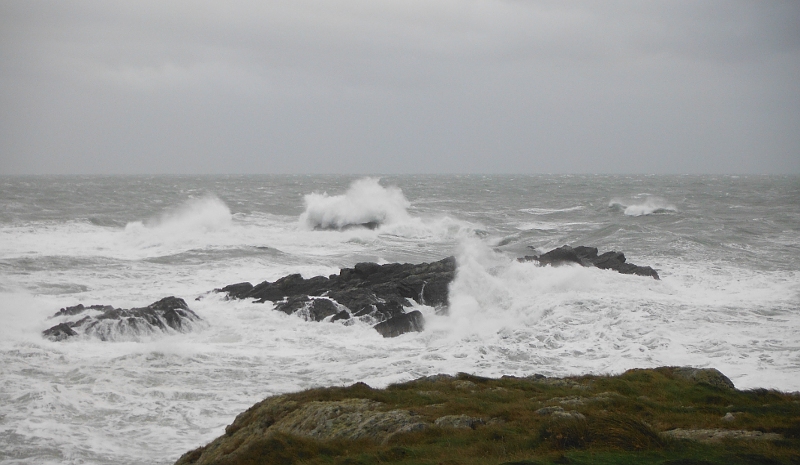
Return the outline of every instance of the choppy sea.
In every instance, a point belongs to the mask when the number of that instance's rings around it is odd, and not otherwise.
[[[219,435],[240,411],[269,395],[325,385],[348,385],[361,380],[376,388],[436,373],[468,372],[486,376],[543,374],[553,375],[618,373],[628,368],[679,365],[719,368],[740,388],[800,389],[800,177],[760,176],[473,176],[252,176],[0,177],[0,464],[166,464]],[[208,291],[231,283],[271,281],[288,274],[328,275],[362,261],[419,263],[451,256],[457,257],[457,277],[451,286],[449,315],[440,315],[421,305],[427,324],[425,331],[386,340],[366,324],[315,323],[271,310],[271,305],[224,299]],[[192,333],[165,333],[113,342],[87,338],[52,343],[40,335],[60,308],[80,303],[140,308],[171,294],[185,299],[208,326]],[[583,267],[540,267],[514,259],[567,244],[624,252],[629,262],[656,268],[662,280]],[[319,226],[338,227],[380,221],[378,229],[319,230]]]

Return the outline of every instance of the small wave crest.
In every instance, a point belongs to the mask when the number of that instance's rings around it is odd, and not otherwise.
[[[659,197],[649,196],[642,202],[638,203],[628,202],[617,198],[610,200],[608,207],[614,210],[621,211],[628,216],[639,216],[677,211],[677,208],[666,200]]]
[[[535,215],[547,215],[557,213],[562,213],[576,211],[584,209],[584,206],[580,205],[572,207],[558,209],[544,208],[527,208],[518,210],[521,212],[527,213]]]
[[[305,211],[300,217],[300,222],[312,229],[335,229],[339,230],[355,226],[366,226],[373,229],[386,224],[393,224],[406,221],[410,219],[407,209],[410,205],[400,189],[394,186],[384,187],[380,184],[378,179],[370,178],[365,178],[353,182],[345,194],[330,196],[326,193],[314,193],[308,194],[304,197]]]

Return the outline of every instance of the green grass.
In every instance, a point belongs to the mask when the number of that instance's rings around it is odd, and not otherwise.
[[[676,377],[668,369],[630,370],[619,376],[581,376],[560,381],[512,378],[490,379],[461,374],[455,380],[415,381],[377,390],[360,383],[352,386],[314,389],[284,396],[287,401],[268,411],[256,405],[224,435],[205,447],[186,454],[178,463],[185,464],[405,464],[627,464],[697,465],[704,464],[800,464],[800,395],[766,390],[743,391],[720,388]],[[474,429],[457,429],[432,426],[423,430],[393,435],[384,443],[367,440],[321,440],[274,432],[268,426],[302,405],[314,401],[336,401],[357,398],[381,402],[380,410],[407,409],[429,424],[446,415],[465,415],[482,419],[487,423]],[[782,440],[726,440],[715,444],[665,438],[658,433],[676,428],[748,430],[782,434]],[[535,413],[540,408],[554,405],[582,414],[583,418],[561,418]],[[258,433],[239,433],[237,429],[259,424]],[[736,412],[734,421],[721,420],[727,412]]]

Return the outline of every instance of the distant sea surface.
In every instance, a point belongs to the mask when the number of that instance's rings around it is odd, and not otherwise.
[[[238,413],[266,396],[318,386],[365,382],[376,388],[436,373],[467,372],[485,376],[545,374],[549,376],[616,373],[635,367],[683,365],[719,368],[741,389],[760,387],[800,391],[800,178],[772,176],[392,176],[365,179],[350,176],[66,177],[0,177],[0,464],[166,464],[219,435]],[[449,316],[420,305],[426,317],[426,330],[385,340],[367,324],[315,323],[272,310],[272,305],[222,299],[209,291],[231,283],[273,281],[287,274],[328,275],[362,261],[415,263],[438,260],[451,255],[457,258],[457,276],[451,287]],[[167,333],[111,342],[88,337],[53,343],[40,335],[56,321],[50,318],[59,308],[84,303],[138,308],[171,295],[184,298],[208,326],[192,333]],[[662,280],[574,266],[540,267],[515,260],[567,244],[624,252],[629,262],[656,268]],[[347,226],[372,221],[382,224],[375,230]]]

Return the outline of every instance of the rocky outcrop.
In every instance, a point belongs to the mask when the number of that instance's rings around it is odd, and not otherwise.
[[[410,331],[421,331],[424,325],[422,314],[418,311],[406,312],[414,302],[443,309],[448,303],[448,286],[455,276],[455,259],[451,257],[433,263],[411,264],[390,264],[360,263],[351,268],[342,269],[339,273],[327,277],[319,276],[307,279],[298,274],[289,275],[272,282],[266,281],[254,286],[249,283],[236,283],[214,291],[227,294],[230,299],[252,299],[258,302],[273,301],[276,310],[298,315],[309,321],[333,321],[358,319],[374,325],[375,329],[385,337],[394,337]]]
[[[426,428],[430,425],[408,410],[402,409],[384,410],[383,403],[361,398],[351,398],[334,401],[313,401],[301,405],[285,396],[277,396],[266,399],[239,415],[226,429],[225,434],[203,447],[185,454],[177,461],[176,465],[197,464],[195,465],[245,462],[244,456],[248,453],[247,445],[281,434],[324,440],[365,440],[384,444],[395,434],[418,431]]]
[[[688,380],[697,383],[707,384],[717,388],[726,390],[735,389],[734,383],[726,376],[718,370],[713,368],[676,367],[662,367],[657,369],[663,373],[667,373],[675,377]]]
[[[469,463],[475,453],[486,454],[474,463],[535,463],[526,459],[553,457],[555,452],[579,448],[582,454],[627,453],[632,464],[649,451],[663,463],[686,463],[685,440],[706,443],[700,450],[726,459],[733,449],[755,463],[791,463],[796,456],[800,409],[800,394],[761,390],[720,389],[707,382],[718,370],[687,367],[662,367],[630,370],[618,375],[587,375],[553,378],[539,375],[493,379],[463,373],[434,375],[376,390],[361,382],[345,387],[318,388],[267,398],[238,415],[219,438],[182,456],[176,465],[227,465],[269,463],[437,463],[460,452],[458,463]],[[726,403],[740,411],[732,421],[718,416]],[[507,450],[497,444],[510,437],[523,447]],[[772,440],[784,441],[774,448],[763,443]]]
[[[405,333],[414,331],[419,332],[423,330],[424,326],[424,319],[420,311],[415,310],[411,312],[395,316],[374,326],[375,330],[385,337],[395,337]]]
[[[578,246],[574,248],[566,245],[537,256],[526,256],[519,259],[521,261],[534,261],[543,266],[548,265],[555,266],[572,263],[579,264],[585,267],[596,267],[602,269],[610,269],[618,272],[622,274],[631,274],[643,276],[650,276],[657,280],[660,279],[658,273],[652,268],[648,266],[638,266],[630,263],[626,263],[626,258],[622,252],[609,251],[598,256],[598,249],[593,247]]]
[[[774,441],[783,439],[783,435],[776,433],[765,433],[760,431],[748,430],[703,429],[677,429],[666,431],[659,433],[662,437],[674,439],[681,439],[695,441],[705,443],[719,443],[728,440],[751,440]]]
[[[340,401],[322,402],[311,402],[287,415],[272,426],[272,430],[317,439],[370,439],[377,442],[382,442],[395,433],[417,431],[429,426],[407,410],[380,411],[381,403],[365,399],[345,399]]]
[[[146,307],[127,309],[115,308],[111,306],[94,305],[87,307],[81,304],[60,309],[52,318],[60,318],[81,317],[72,321],[64,321],[44,331],[43,336],[54,341],[61,341],[81,335],[97,338],[104,341],[127,340],[134,340],[140,337],[159,333],[186,332],[203,325],[202,319],[191,310],[183,299],[172,296],[164,298]]]
[[[309,321],[339,321],[347,325],[355,319],[371,324],[383,337],[395,337],[408,332],[424,330],[424,318],[419,311],[408,311],[414,302],[444,310],[448,304],[448,287],[455,277],[456,265],[454,256],[436,262],[417,264],[392,264],[360,263],[351,268],[342,269],[338,274],[305,278],[298,274],[288,275],[273,282],[265,281],[257,285],[245,282],[228,285],[214,291],[226,294],[229,299],[251,299],[257,302],[273,302],[276,310],[299,316]],[[651,268],[626,263],[624,254],[610,251],[599,256],[596,248],[564,246],[541,255],[522,257],[519,261],[535,261],[541,265],[557,265],[565,263],[574,263],[606,269],[612,269],[621,273],[648,276],[659,279],[657,272]]]
[[[462,414],[460,415],[448,415],[438,418],[434,421],[434,425],[441,428],[470,429],[474,429],[487,423],[484,420],[480,418],[471,417],[467,415]]]

